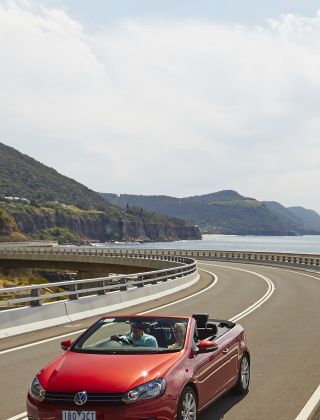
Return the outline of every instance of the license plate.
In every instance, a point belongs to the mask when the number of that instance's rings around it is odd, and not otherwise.
[[[62,420],[96,420],[96,412],[94,411],[63,411],[62,414]]]

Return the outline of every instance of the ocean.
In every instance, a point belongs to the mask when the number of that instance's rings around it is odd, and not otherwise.
[[[113,248],[157,249],[184,249],[203,250],[242,251],[279,252],[315,254],[320,254],[320,235],[296,236],[248,236],[226,235],[203,235],[203,240],[191,240],[168,242],[129,243],[123,243],[119,242],[113,243],[106,243],[92,244],[95,246]]]

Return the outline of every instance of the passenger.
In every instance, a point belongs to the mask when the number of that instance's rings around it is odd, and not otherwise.
[[[176,342],[173,344],[168,346],[169,349],[175,349],[182,348],[183,346],[186,334],[186,327],[184,323],[177,323],[174,325],[173,332]]]
[[[144,334],[143,325],[140,321],[134,321],[130,323],[131,332],[125,335],[119,336],[112,336],[111,339],[116,340],[123,343],[135,346],[150,347],[158,347],[157,339],[153,336],[145,333]]]

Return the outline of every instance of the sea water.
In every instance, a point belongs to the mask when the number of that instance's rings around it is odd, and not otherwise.
[[[157,249],[185,249],[196,250],[249,251],[266,252],[320,254],[320,235],[296,236],[249,236],[227,235],[203,235],[202,240],[191,240],[168,242],[129,243],[108,243],[92,244],[95,246],[113,248]]]

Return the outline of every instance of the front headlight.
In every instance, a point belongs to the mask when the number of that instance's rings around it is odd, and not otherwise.
[[[35,378],[32,383],[30,387],[30,393],[32,397],[38,401],[43,401],[45,398],[45,391],[37,378]]]
[[[166,383],[165,379],[156,379],[141,385],[129,391],[123,396],[122,401],[126,403],[130,403],[138,401],[151,399],[159,396],[164,393],[166,387]]]

